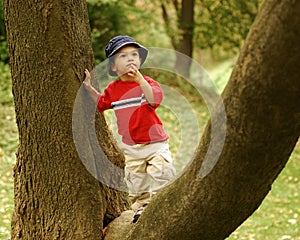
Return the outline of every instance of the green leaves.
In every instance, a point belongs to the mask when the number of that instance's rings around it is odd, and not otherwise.
[[[100,62],[106,59],[104,50],[106,45],[110,39],[117,35],[129,35],[134,37],[140,33],[145,30],[150,21],[149,22],[150,16],[142,10],[144,5],[140,6],[136,1],[108,1],[104,0],[98,1],[93,1],[89,0],[88,3],[88,7],[92,37],[92,40],[95,58]]]
[[[203,49],[210,48],[214,49],[219,48],[225,51],[233,52],[232,51],[237,52],[240,48],[249,31],[258,11],[260,0],[243,1],[239,0],[234,0],[226,1],[220,0],[218,1],[202,0],[200,4],[195,8],[198,8],[196,20],[195,36],[198,41],[196,41],[196,46]]]

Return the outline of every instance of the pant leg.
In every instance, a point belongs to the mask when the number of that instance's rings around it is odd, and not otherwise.
[[[125,171],[125,175],[127,186],[129,190],[129,197],[131,201],[132,205],[132,209],[135,211],[139,209],[141,207],[148,204],[150,201],[150,185],[151,179],[149,175],[147,174],[146,169],[146,162],[142,159],[131,159],[127,161],[126,162]]]
[[[160,143],[161,147],[159,148],[163,150],[156,153],[152,156],[152,157],[148,162],[147,169],[147,173],[152,177],[153,181],[154,182],[151,190],[152,194],[155,194],[164,187],[172,180],[173,180],[176,174],[176,171],[172,163],[172,160],[171,153],[169,150],[169,146],[167,142]]]
[[[123,147],[125,159],[125,178],[129,192],[129,197],[132,203],[131,208],[135,211],[142,207],[146,205],[150,202],[150,189],[151,177],[147,174],[146,170],[147,164],[147,160],[141,156],[140,151],[143,146],[127,146]]]
[[[154,194],[162,188],[167,185],[169,181],[173,179],[176,173],[175,169],[172,163],[172,158],[169,149],[168,141],[150,144],[139,144],[131,146],[124,144],[123,143],[121,149],[123,150],[125,158],[125,175],[127,184],[129,191],[129,196],[132,202],[132,209],[135,210],[149,203],[151,199],[151,194]],[[151,191],[150,187],[152,178],[154,181]]]

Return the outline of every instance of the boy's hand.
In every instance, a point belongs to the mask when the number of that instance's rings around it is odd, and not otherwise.
[[[135,82],[139,84],[148,102],[151,106],[155,106],[156,104],[154,100],[153,90],[152,89],[150,85],[145,79],[136,66],[137,65],[131,64],[129,68],[128,76],[132,77],[135,81]]]
[[[89,94],[92,98],[95,103],[97,103],[98,99],[98,98],[100,94],[91,84],[91,80],[90,71],[89,73],[88,69],[86,69],[84,70],[85,74],[85,78],[83,82],[83,84],[85,88]]]
[[[139,84],[144,83],[145,80],[144,79],[138,68],[133,64],[131,64],[129,68],[129,72],[127,74],[131,77]]]
[[[85,80],[83,82],[84,87],[88,88],[91,87],[90,72],[89,73],[88,69],[86,69],[84,70],[85,74]]]

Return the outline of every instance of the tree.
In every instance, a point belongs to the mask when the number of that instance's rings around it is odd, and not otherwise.
[[[9,44],[10,62],[13,84],[13,91],[20,144],[17,153],[17,162],[14,170],[15,208],[12,223],[12,239],[100,239],[103,226],[112,219],[119,215],[128,205],[125,194],[100,185],[98,181],[85,169],[76,152],[72,132],[72,110],[75,98],[83,77],[83,68],[94,66],[86,1],[66,1],[55,0],[51,1],[3,1],[5,10],[7,33]],[[111,140],[102,116],[98,116],[97,123],[104,125],[99,130],[100,143],[105,145],[106,153],[116,163],[122,165],[122,157]],[[90,120],[83,117],[81,126],[84,128]],[[87,150],[91,144],[87,138],[85,142]],[[82,117],[85,110],[82,105]]]
[[[266,1],[251,30],[229,82],[222,96],[227,115],[226,138],[223,150],[217,163],[210,174],[203,178],[199,178],[200,169],[210,167],[209,163],[202,165],[209,145],[211,128],[212,124],[224,127],[218,120],[214,123],[208,124],[196,155],[186,172],[174,183],[164,190],[146,210],[139,223],[131,231],[127,239],[198,239],[213,240],[225,238],[256,210],[269,191],[273,182],[285,165],[299,137],[300,127],[299,115],[300,108],[297,100],[300,94],[299,69],[300,47],[298,43],[300,39],[298,28],[300,21],[299,13],[300,1],[271,1]],[[218,136],[214,139],[218,144]]]
[[[168,7],[167,2],[161,1],[162,14],[166,27],[169,36],[170,36],[172,44],[175,50],[192,58],[193,56],[193,46],[194,24],[194,10],[195,2],[194,0],[180,1],[175,0],[171,2],[175,10],[175,14],[177,21],[176,20],[177,31],[173,31],[175,27],[172,27],[172,22],[170,19],[170,15],[168,12]],[[189,76],[190,67],[191,65],[191,61],[182,61],[179,54],[176,59],[175,68],[180,72],[184,73],[184,75]]]
[[[214,117],[208,124],[196,154],[188,168],[177,180],[162,191],[148,206],[137,224],[133,225],[127,235],[126,239],[203,239],[208,240],[224,239],[255,211],[269,191],[272,184],[286,163],[299,137],[300,128],[298,99],[300,94],[299,74],[300,50],[299,44],[300,2],[296,0],[267,0],[253,26],[228,84],[222,96],[227,116],[227,123],[219,121],[220,105],[215,106]],[[82,69],[93,64],[86,6],[84,1],[42,1],[38,3],[31,1],[12,1],[4,0],[5,10],[17,121],[20,137],[20,143],[15,170],[15,209],[12,235],[13,239],[99,239],[105,216],[113,218],[128,207],[123,193],[108,188],[98,183],[85,170],[76,153],[71,130],[72,112],[75,96],[83,79]],[[227,136],[220,157],[212,170],[202,174],[206,170],[210,168],[210,161],[204,161],[211,141],[217,146],[219,135],[214,136],[211,140],[212,126],[226,129]],[[122,166],[122,158],[107,133],[103,119],[100,115],[95,121],[101,132],[99,141],[104,151],[112,161]],[[111,236],[110,231],[121,231],[110,228],[106,240]],[[82,119],[84,129],[86,119]],[[214,156],[214,147],[210,153]],[[124,236],[115,239],[124,239]]]

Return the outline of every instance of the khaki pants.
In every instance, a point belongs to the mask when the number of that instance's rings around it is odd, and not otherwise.
[[[141,207],[146,205],[150,202],[151,196],[167,185],[168,182],[174,178],[175,174],[175,169],[172,163],[172,158],[169,149],[169,145],[167,141],[147,144],[126,145],[124,143],[120,146],[123,151],[125,156],[125,174],[127,185],[129,189],[129,194],[132,204],[131,208],[135,211]]]

